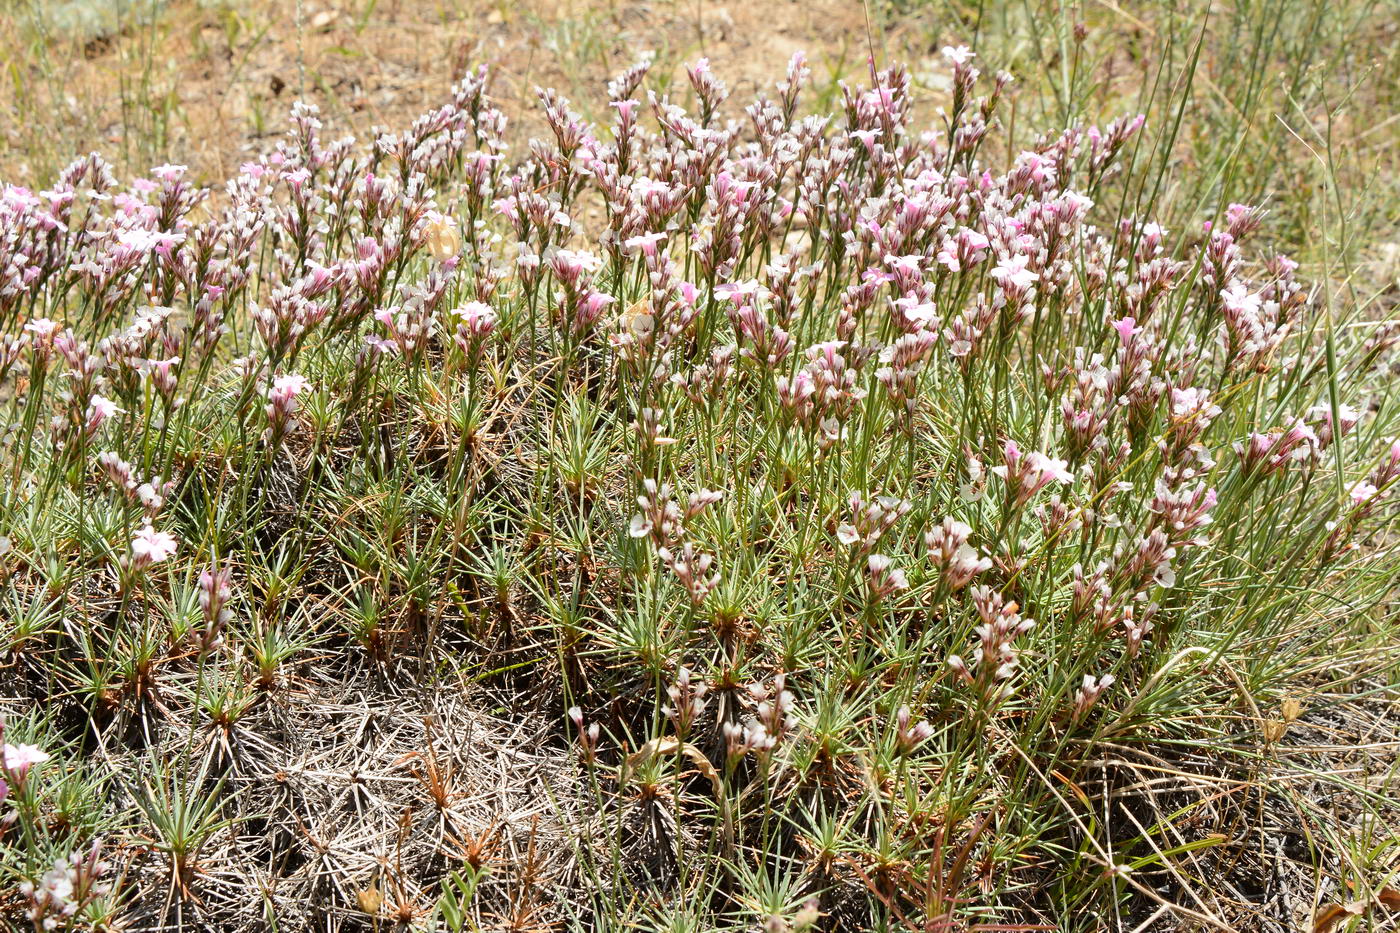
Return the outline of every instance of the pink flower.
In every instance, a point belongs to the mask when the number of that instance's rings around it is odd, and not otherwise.
[[[310,382],[301,374],[283,374],[274,378],[272,393],[280,398],[292,399],[304,393],[310,386]]]
[[[177,548],[177,540],[167,532],[158,531],[147,521],[131,540],[131,548],[135,566],[140,567],[164,561],[173,555]]]
[[[610,106],[617,109],[623,122],[630,122],[633,118],[637,110],[641,106],[640,101],[630,99],[611,102]]]
[[[122,410],[111,400],[99,394],[95,394],[90,398],[87,410],[86,430],[89,436],[95,433],[102,424]]]
[[[871,554],[867,559],[867,582],[872,598],[878,602],[900,591],[906,590],[910,587],[905,574],[901,569],[894,566],[892,558],[882,554]]]
[[[565,249],[558,249],[550,261],[556,276],[563,285],[573,287],[585,273],[595,272],[602,264],[593,254]]]
[[[992,472],[1006,481],[1009,494],[1017,506],[1022,505],[1038,492],[1053,482],[1068,484],[1073,482],[1073,474],[1068,470],[1066,461],[1050,457],[1040,452],[1022,453],[1014,441],[1008,440],[1004,447],[1005,464],[991,468]]]
[[[163,182],[172,183],[179,180],[187,171],[187,167],[183,165],[167,163],[159,166],[154,167],[151,171],[152,175]]]
[[[657,251],[657,244],[665,240],[665,234],[660,232],[652,232],[635,236],[626,239],[624,245],[629,252],[640,252],[650,258],[655,258]]]
[[[1261,307],[1262,299],[1258,293],[1250,293],[1246,287],[1237,282],[1221,292],[1221,298],[1226,310],[1243,317],[1252,319],[1258,315]]]
[[[1039,275],[1027,268],[1029,257],[1024,254],[1018,254],[1001,258],[991,272],[992,276],[1004,289],[1025,292],[1039,279]]]
[[[1365,503],[1377,494],[1378,490],[1374,484],[1365,481],[1361,481],[1354,485],[1350,491],[1350,497],[1353,503],[1357,505]]]
[[[283,172],[281,177],[285,181],[295,190],[299,191],[302,186],[310,179],[311,173],[309,169],[302,167],[295,170]]]
[[[393,342],[374,334],[367,334],[365,337],[365,344],[372,351],[389,356],[393,356],[397,351],[397,347]]]
[[[934,730],[931,724],[926,721],[912,722],[912,713],[909,707],[905,705],[900,707],[896,714],[896,738],[897,746],[901,754],[910,754],[920,745],[934,734]]]
[[[1122,342],[1126,345],[1131,337],[1141,332],[1144,329],[1138,326],[1136,320],[1132,317],[1125,317],[1123,319],[1111,322],[1111,326],[1116,330]]]
[[[49,760],[50,756],[37,746],[28,744],[14,745],[7,743],[3,745],[3,768],[18,780],[23,780],[31,767]]]
[[[1336,434],[1331,407],[1326,405],[1314,406],[1309,412],[1309,418],[1318,424],[1315,430],[1321,449],[1330,446]],[[1352,431],[1362,418],[1362,411],[1345,405],[1340,405],[1337,411],[1341,437]]]
[[[947,516],[940,524],[925,532],[924,539],[931,563],[941,570],[943,581],[951,591],[956,592],[966,587],[974,578],[992,567],[992,560],[980,555],[978,551],[967,542],[973,530],[969,525]]]
[[[1067,484],[1073,482],[1073,474],[1068,471],[1066,460],[1052,458],[1037,452],[1032,452],[1027,458],[1029,464],[1036,473],[1050,481],[1055,481]]]
[[[912,296],[904,296],[890,302],[896,310],[895,319],[902,329],[908,332],[915,332],[923,330],[935,331],[940,323],[936,304],[932,302],[922,302]]]
[[[498,316],[490,306],[480,301],[470,301],[454,312],[458,319],[456,339],[465,352],[471,353],[495,328],[498,322]]]
[[[33,335],[39,342],[44,343],[48,342],[60,328],[59,323],[47,318],[35,318],[24,325],[24,331]]]
[[[984,234],[967,227],[961,227],[955,236],[951,235],[945,236],[936,260],[945,266],[950,272],[957,273],[982,262],[991,243]]]
[[[1075,696],[1074,719],[1077,721],[1083,718],[1097,702],[1101,694],[1117,680],[1112,674],[1106,674],[1096,679],[1093,675],[1085,674]]]
[[[746,304],[751,296],[763,294],[764,290],[763,286],[756,280],[751,279],[735,282],[724,283],[715,287],[714,294],[716,298],[728,298],[736,304]]]
[[[886,255],[883,260],[895,272],[916,280],[922,273],[922,263],[923,257],[912,253],[911,255]]]
[[[163,395],[168,395],[173,392],[177,384],[175,373],[175,369],[181,362],[181,357],[174,357],[167,359],[160,360],[152,359],[145,360],[142,366],[142,370]]]
[[[593,762],[600,734],[600,727],[598,723],[592,723],[585,728],[582,710],[575,705],[567,710],[567,715],[574,724],[577,732],[577,736],[584,759],[589,762]]]
[[[281,432],[287,429],[293,415],[298,409],[298,397],[310,389],[310,384],[306,378],[298,373],[276,375],[268,392],[268,403],[265,408],[273,435],[280,438]]]
[[[576,333],[585,333],[601,315],[605,308],[616,301],[615,297],[599,292],[590,290],[584,297],[577,307],[572,323]]]

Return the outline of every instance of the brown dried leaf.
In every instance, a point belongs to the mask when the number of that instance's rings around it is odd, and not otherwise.
[[[624,778],[637,767],[653,757],[682,754],[689,758],[699,772],[710,779],[715,798],[723,817],[723,841],[726,853],[732,851],[734,836],[733,815],[723,791],[723,780],[717,771],[700,749],[690,743],[683,743],[673,735],[650,740],[624,759],[622,773]]]
[[[1359,900],[1343,904],[1334,904],[1326,906],[1318,913],[1312,933],[1329,933],[1335,927],[1349,918],[1362,915],[1367,912],[1368,906],[1365,901]],[[1378,891],[1375,899],[1389,910],[1400,910],[1400,890],[1388,887]]]
[[[654,757],[674,755],[678,752],[686,756],[695,766],[697,770],[711,781],[717,800],[722,795],[722,779],[710,761],[697,747],[690,743],[681,743],[675,736],[666,736],[650,740],[625,759],[624,773],[629,773],[646,761]]]

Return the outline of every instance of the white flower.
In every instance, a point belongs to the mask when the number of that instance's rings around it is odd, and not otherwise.
[[[944,46],[941,51],[943,56],[951,63],[955,65],[961,65],[966,63],[977,55],[966,45],[955,46]]]

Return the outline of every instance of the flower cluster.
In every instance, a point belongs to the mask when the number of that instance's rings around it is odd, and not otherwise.
[[[795,700],[793,693],[787,689],[785,675],[777,674],[769,686],[760,682],[750,685],[748,693],[756,705],[752,719],[746,723],[726,722],[722,728],[731,762],[749,753],[757,753],[762,756],[772,752],[782,740],[796,728],[797,721],[793,711]]]
[[[329,141],[314,107],[297,105],[289,134],[214,189],[172,164],[122,184],[99,156],[73,162],[46,190],[0,189],[0,381],[9,386],[0,513],[6,580],[65,613],[38,642],[63,670],[96,671],[86,694],[117,705],[236,683],[255,667],[258,689],[279,681],[281,619],[304,619],[317,646],[346,643],[397,677],[405,655],[435,670],[444,646],[494,656],[481,669],[548,679],[593,778],[610,766],[600,735],[675,737],[724,773],[725,817],[759,776],[803,802],[871,798],[926,855],[971,821],[904,819],[928,774],[890,794],[851,747],[863,737],[904,775],[932,760],[1007,735],[1033,754],[1067,745],[1033,730],[1092,730],[1188,642],[1222,656],[1241,644],[1275,644],[1286,619],[1387,568],[1400,482],[1400,448],[1382,379],[1400,338],[1395,326],[1332,330],[1293,261],[1254,246],[1265,212],[1239,203],[1171,233],[1121,187],[1141,115],[1032,135],[1000,129],[1008,76],[983,76],[970,48],[946,48],[947,97],[936,124],[917,123],[911,74],[896,64],[831,89],[834,106],[807,115],[811,70],[802,55],[739,114],[707,60],[691,64],[679,82],[650,81],[650,58],[614,77],[595,123],[550,89],[538,94],[545,136],[517,146],[481,68],[403,132]],[[36,926],[58,927],[102,893],[105,869],[95,849],[59,862],[24,894]],[[15,798],[46,754],[34,745],[4,745],[0,791]],[[557,625],[557,665],[517,664],[525,639]],[[991,771],[955,763],[939,782]]]
[[[988,701],[994,702],[1011,694],[1010,680],[1016,671],[1019,657],[1016,641],[1035,626],[1034,620],[1020,616],[1015,602],[1005,602],[1000,594],[985,587],[977,587],[972,594],[975,609],[980,622],[975,631],[977,638],[970,664],[957,654],[948,655],[947,666],[958,678],[977,687]]]
[[[29,901],[28,917],[37,930],[54,930],[70,928],[74,918],[94,902],[107,896],[112,888],[103,878],[110,872],[110,864],[101,858],[100,845],[95,841],[87,850],[74,852],[67,858],[58,858],[37,883],[27,881],[20,884],[20,894]]]

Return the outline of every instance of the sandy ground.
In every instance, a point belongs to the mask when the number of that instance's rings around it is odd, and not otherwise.
[[[0,178],[40,183],[74,154],[97,149],[135,172],[163,160],[185,162],[206,182],[226,177],[248,155],[269,149],[283,129],[291,102],[302,95],[321,106],[329,130],[364,136],[377,126],[396,129],[445,98],[449,87],[467,68],[487,63],[495,74],[494,91],[510,115],[521,113],[537,87],[557,87],[585,111],[598,106],[607,79],[649,51],[657,57],[654,73],[680,77],[682,64],[707,56],[740,101],[780,77],[790,56],[800,49],[809,55],[820,83],[863,71],[872,47],[909,46],[923,31],[868,27],[865,8],[850,0],[758,0],[729,3],[583,0],[556,4],[543,0],[493,3],[417,0],[371,3],[265,0],[180,0],[160,9],[154,23],[74,23],[57,12],[0,11],[9,38],[0,42],[17,90],[9,106],[13,119],[0,122]],[[46,54],[35,54],[34,39],[45,34],[53,40]]]

